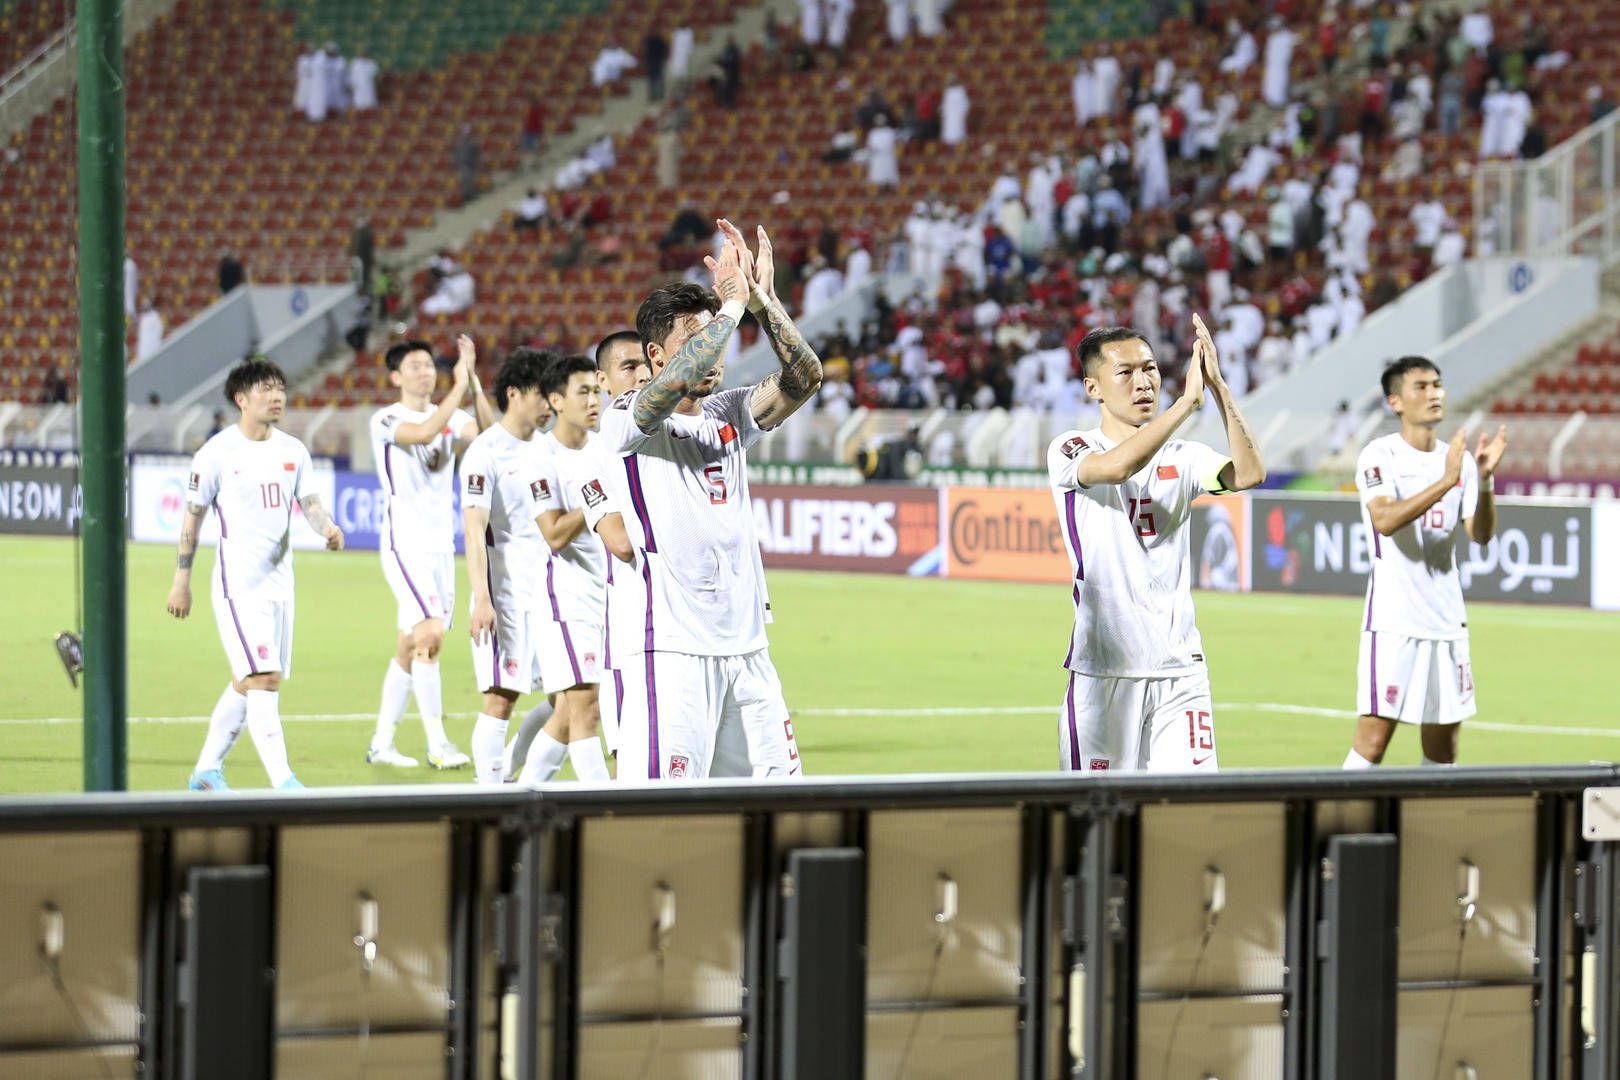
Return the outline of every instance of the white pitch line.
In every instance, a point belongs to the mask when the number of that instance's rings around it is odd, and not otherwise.
[[[861,717],[924,718],[950,716],[1004,716],[1056,714],[1057,705],[1031,706],[945,707],[915,708],[807,708],[791,710],[795,716],[848,718]],[[1620,729],[1549,725],[1535,725],[1471,720],[1464,722],[1470,729],[1520,734],[1560,735],[1578,737],[1620,738]],[[1263,702],[1216,702],[1216,709],[1346,720],[1359,715],[1354,711],[1296,704]],[[355,722],[375,719],[375,713],[283,715],[282,720],[306,723],[334,723]],[[45,726],[82,724],[80,717],[49,717],[0,719],[0,726]],[[129,717],[131,724],[203,724],[209,722],[209,716],[162,716],[158,717]],[[466,719],[470,717],[451,714],[446,719]]]

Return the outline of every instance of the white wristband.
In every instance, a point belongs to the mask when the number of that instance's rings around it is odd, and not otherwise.
[[[719,315],[729,317],[735,326],[740,324],[742,316],[746,309],[742,301],[733,299],[725,302],[720,309]]]
[[[749,293],[748,310],[756,315],[764,311],[767,305],[767,299],[762,289],[756,284],[751,284]]]

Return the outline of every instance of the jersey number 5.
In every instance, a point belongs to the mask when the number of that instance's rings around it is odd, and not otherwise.
[[[703,474],[707,482],[708,488],[709,501],[715,505],[725,504],[728,500],[728,492],[721,464],[716,464],[705,467]]]
[[[1140,499],[1130,498],[1128,515],[1135,525],[1137,533],[1140,537],[1153,537],[1157,535],[1153,514],[1143,509],[1152,505],[1150,498],[1144,497]]]

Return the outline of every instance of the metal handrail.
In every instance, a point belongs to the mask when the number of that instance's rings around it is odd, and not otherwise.
[[[0,80],[0,108],[17,95],[22,93],[43,68],[43,61],[58,49],[68,47],[76,34],[76,20],[67,24],[38,47],[27,57],[12,68]]]

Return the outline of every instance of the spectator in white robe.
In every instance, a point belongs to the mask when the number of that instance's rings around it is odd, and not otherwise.
[[[1059,175],[1059,164],[1055,160],[1046,161],[1037,157],[1027,175],[1025,185],[1025,200],[1031,221],[1035,223],[1041,234],[1041,250],[1048,247],[1055,241],[1057,208],[1054,200],[1056,183]]]
[[[591,75],[593,86],[602,87],[615,81],[627,71],[637,66],[637,60],[630,52],[614,44],[609,44],[601,50],[591,64]]]
[[[937,38],[943,33],[943,0],[914,0],[914,7],[916,15],[918,33],[924,38],[933,39]]]
[[[1279,320],[1270,320],[1267,329],[1267,333],[1256,350],[1255,381],[1257,386],[1277,378],[1288,370],[1291,364],[1293,351],[1292,345]]]
[[[1138,209],[1151,211],[1169,202],[1170,190],[1167,159],[1163,139],[1161,115],[1157,106],[1150,101],[1138,106],[1133,117],[1134,148],[1133,160],[1138,181]]]
[[[324,49],[323,67],[327,96],[327,105],[330,112],[345,112],[349,107],[347,80],[347,62],[334,41],[328,41]]]
[[[123,263],[123,301],[126,318],[132,320],[136,318],[137,314],[138,281],[139,275],[138,265],[132,257],[126,254]]]
[[[1071,81],[1071,97],[1077,126],[1083,127],[1093,118],[1099,114],[1097,96],[1097,80],[1089,61],[1083,59],[1077,65],[1076,72]]]
[[[1366,313],[1365,304],[1358,290],[1354,291],[1347,290],[1337,304],[1337,336],[1342,337],[1349,336],[1358,328]]]
[[[148,297],[141,311],[137,325],[136,360],[143,360],[158,351],[162,344],[164,335],[164,322],[157,308],[157,298]]]
[[[1337,328],[1338,313],[1337,306],[1324,298],[1320,298],[1305,311],[1305,321],[1312,353],[1319,351],[1330,343]]]
[[[1174,60],[1168,57],[1160,57],[1155,63],[1153,71],[1152,96],[1156,99],[1162,99],[1169,95],[1174,81],[1176,68]]]
[[[695,42],[695,35],[691,26],[683,26],[676,29],[671,36],[670,53],[666,66],[666,79],[674,81],[678,85],[683,84],[690,78],[690,62]]]
[[[929,235],[926,268],[929,280],[937,280],[942,277],[959,242],[960,225],[944,204],[936,203],[933,208],[934,217]]]
[[[1462,262],[1466,254],[1466,240],[1454,222],[1448,222],[1446,227],[1436,242],[1431,260],[1431,264],[1436,270],[1456,265]]]
[[[471,274],[463,267],[452,265],[450,272],[441,278],[433,294],[423,301],[420,308],[423,315],[432,316],[457,314],[470,308],[475,301],[475,283]]]
[[[984,262],[984,235],[983,228],[963,214],[957,220],[957,238],[955,247],[951,254],[950,264],[964,274],[977,290],[982,290],[986,287],[987,272]]]
[[[378,64],[361,49],[349,63],[347,77],[351,106],[356,111],[369,111],[377,108],[377,80]]]
[[[1123,75],[1123,71],[1119,60],[1111,55],[1104,55],[1094,59],[1093,70],[1096,81],[1096,116],[1113,116],[1118,105],[1118,91]]]
[[[1419,248],[1427,250],[1433,248],[1437,242],[1447,219],[1447,213],[1443,204],[1436,198],[1431,195],[1413,206],[1408,216],[1414,227],[1414,244]]]
[[[828,265],[818,255],[811,261],[802,299],[801,319],[808,318],[828,306],[844,289],[844,275],[837,269]]]
[[[872,256],[863,243],[857,238],[852,240],[845,260],[844,275],[844,288],[858,288],[872,275]]]
[[[1503,122],[1501,156],[1515,158],[1520,156],[1522,147],[1533,113],[1533,107],[1528,93],[1521,88],[1510,92]]]
[[[1258,58],[1258,47],[1253,35],[1239,24],[1235,18],[1228,22],[1228,38],[1231,48],[1218,64],[1220,72],[1228,74],[1240,74],[1248,70]]]
[[[1077,189],[1069,197],[1061,209],[1062,229],[1065,238],[1072,244],[1077,244],[1080,240],[1083,227],[1090,215],[1090,198],[1083,190]]]
[[[827,26],[826,39],[829,46],[841,52],[847,44],[850,24],[855,5],[854,0],[827,0]]]
[[[1485,11],[1475,11],[1464,15],[1459,24],[1459,34],[1467,44],[1483,57],[1495,37],[1491,15]]]
[[[964,86],[959,82],[954,82],[945,89],[941,105],[941,139],[947,145],[955,146],[965,141],[967,130],[967,119],[971,109],[969,96]]]
[[[311,84],[316,75],[318,68],[317,54],[318,50],[311,46],[303,51],[297,59],[295,67],[295,90],[293,106],[294,111],[307,114]]]
[[[1287,104],[1289,99],[1290,71],[1291,60],[1297,41],[1297,35],[1278,17],[1273,16],[1264,51],[1264,68],[1262,76],[1262,95],[1267,104],[1279,108]]]
[[[1241,165],[1228,179],[1227,189],[1232,192],[1253,194],[1259,192],[1271,172],[1282,160],[1281,155],[1270,147],[1261,143],[1251,145]]]
[[[1338,229],[1344,256],[1344,265],[1357,274],[1370,272],[1369,249],[1370,236],[1376,227],[1376,220],[1369,204],[1364,198],[1358,196],[1345,205],[1343,221]]]
[[[1196,118],[1203,109],[1203,93],[1201,85],[1194,79],[1189,78],[1182,82],[1176,96],[1176,105],[1184,117],[1183,129],[1179,139],[1178,150],[1182,160],[1192,160],[1198,156],[1198,127]]]
[[[1480,106],[1481,119],[1478,141],[1479,158],[1486,159],[1500,156],[1505,153],[1505,132],[1510,104],[1510,96],[1498,80],[1493,78],[1488,81]]]
[[[314,50],[308,56],[308,74],[303,97],[304,114],[308,120],[317,122],[325,120],[329,108],[328,84],[326,78],[326,54],[320,50]],[[304,60],[300,59],[300,72],[302,77],[304,67]]]
[[[889,124],[888,115],[880,113],[874,120],[874,125],[867,135],[866,146],[868,183],[876,187],[896,188],[899,183],[897,148],[897,133]]]
[[[805,44],[813,47],[820,45],[823,39],[823,7],[822,0],[798,0],[800,16],[799,29],[800,38]]]
[[[917,203],[903,225],[903,233],[905,237],[908,256],[908,269],[911,274],[918,277],[926,277],[925,273],[932,233],[931,221],[928,206],[924,203]]]
[[[886,19],[887,32],[892,42],[897,44],[905,41],[909,35],[911,24],[911,0],[884,0],[887,6]]]

